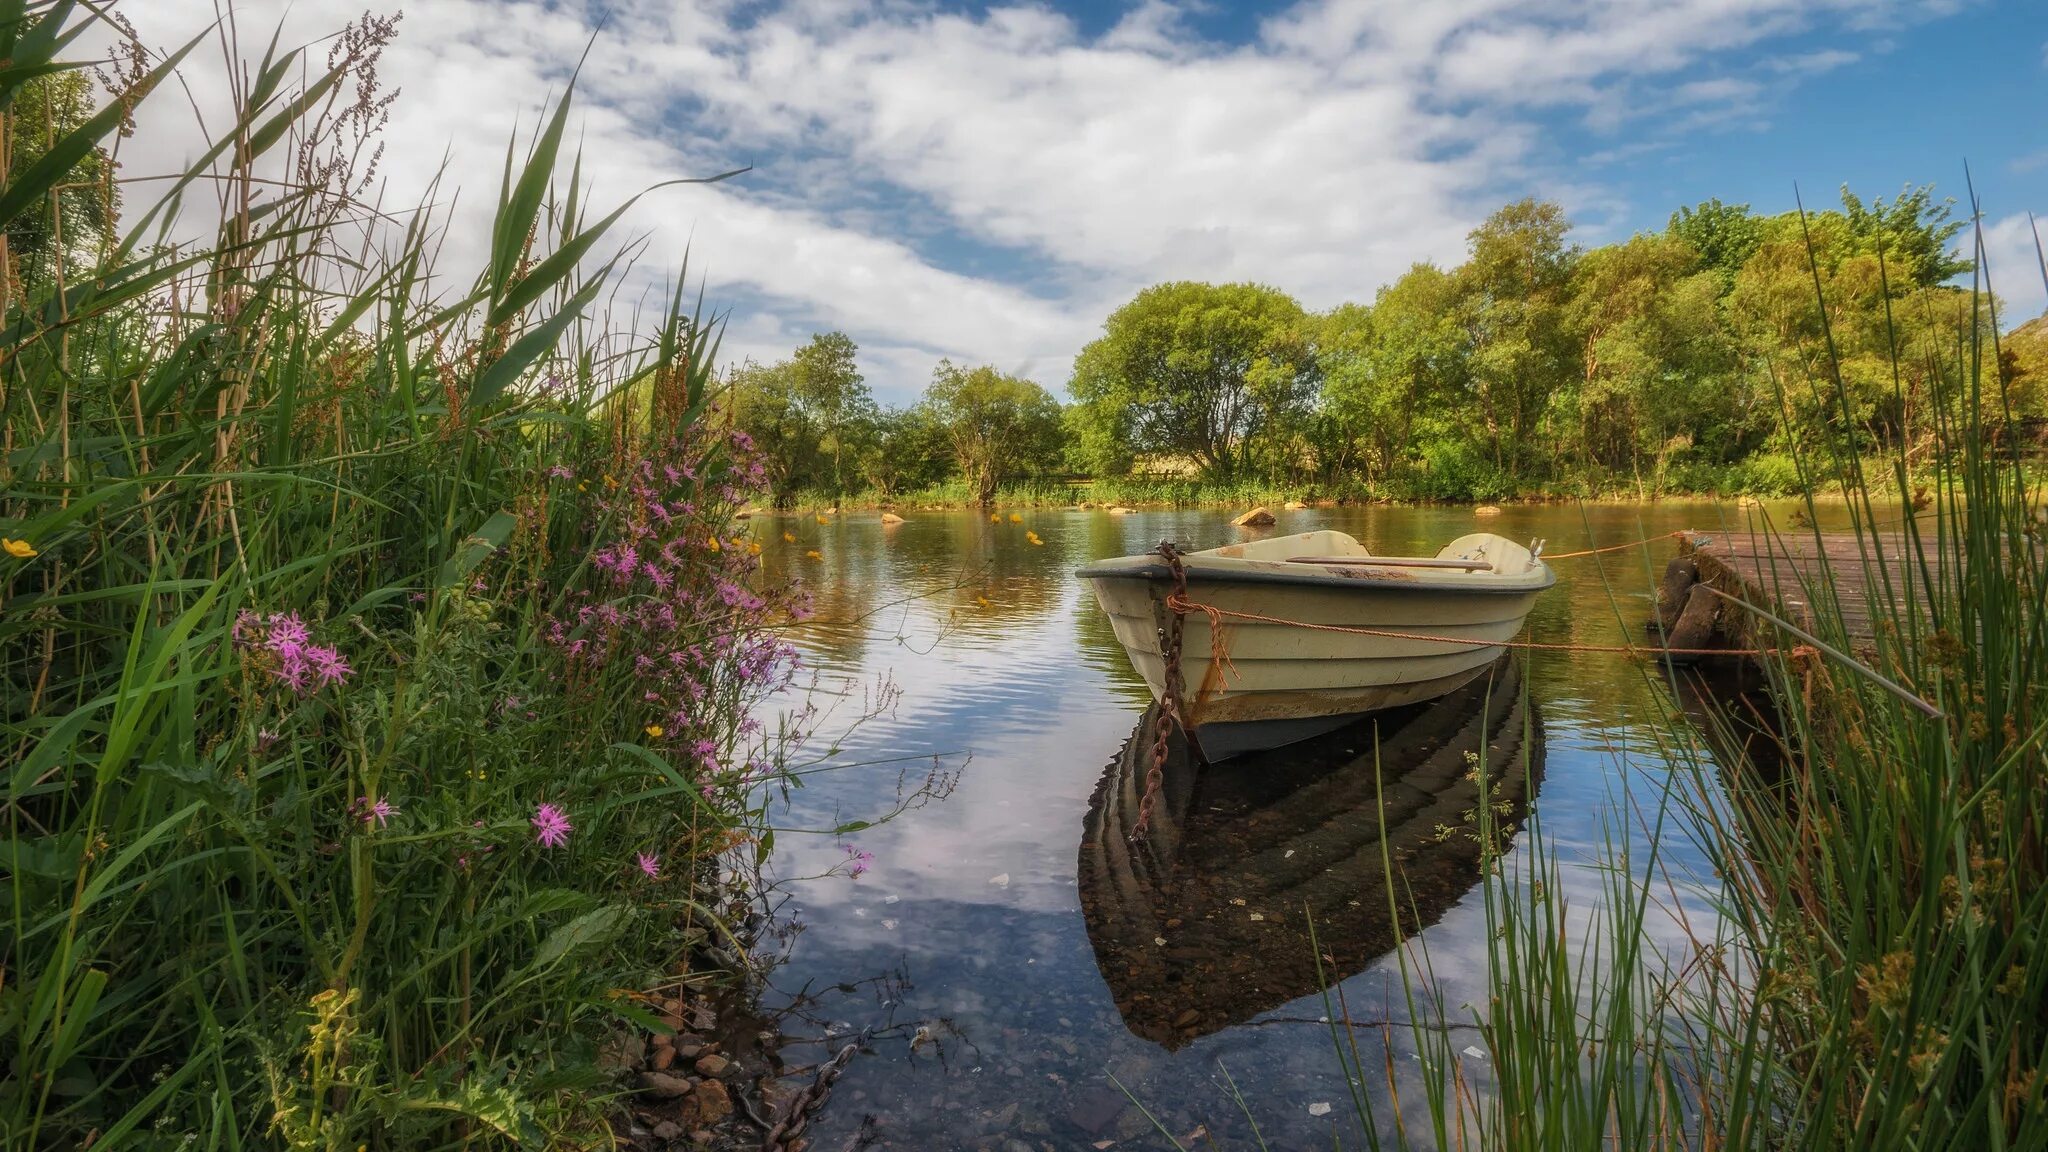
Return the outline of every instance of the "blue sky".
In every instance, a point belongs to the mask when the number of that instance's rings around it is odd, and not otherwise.
[[[403,87],[386,140],[387,205],[422,194],[437,171],[470,191],[448,221],[447,261],[456,266],[480,250],[505,138],[560,91],[601,14],[607,17],[578,85],[586,174],[619,199],[657,180],[751,164],[755,171],[728,184],[656,194],[632,217],[651,242],[640,272],[650,284],[690,253],[691,270],[732,314],[727,346],[735,357],[778,358],[817,329],[843,328],[861,343],[863,369],[885,402],[914,398],[938,357],[995,364],[1061,389],[1072,358],[1115,306],[1158,279],[1264,280],[1319,309],[1371,295],[1416,260],[1457,263],[1469,228],[1500,203],[1528,194],[1562,201],[1589,245],[1662,225],[1674,207],[1712,197],[1782,211],[1798,186],[1811,206],[1833,206],[1843,182],[1869,197],[1924,181],[1961,200],[1965,160],[1977,178],[1999,286],[2017,316],[2043,310],[2040,276],[2020,276],[2029,208],[2048,215],[2048,2],[2023,0],[1301,0],[1286,3],[940,4],[914,0],[430,0],[410,5],[383,74]],[[311,41],[357,16],[364,0],[242,0],[241,22]],[[153,0],[131,12],[159,44],[179,40],[212,18],[213,0]],[[138,151],[191,152],[168,101],[137,136]],[[201,100],[218,86],[218,64],[193,63],[186,80]]]

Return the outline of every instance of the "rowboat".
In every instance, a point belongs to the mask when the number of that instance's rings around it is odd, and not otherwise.
[[[1538,595],[1556,581],[1535,540],[1528,548],[1491,532],[1462,535],[1432,556],[1375,556],[1350,535],[1325,529],[1180,554],[1165,544],[1160,551],[1094,563],[1076,573],[1089,582],[1133,666],[1159,702],[1166,698],[1168,637],[1175,615],[1182,621],[1180,718],[1202,758],[1213,761],[1298,741],[1342,725],[1365,713],[1435,699],[1462,686],[1491,665],[1521,628]],[[1187,592],[1177,600],[1177,566]]]
[[[1480,881],[1484,850],[1504,850],[1541,782],[1544,764],[1543,726],[1512,656],[1437,701],[1384,711],[1277,753],[1253,754],[1222,765],[1198,765],[1174,737],[1144,835],[1134,835],[1152,758],[1154,704],[1100,778],[1083,821],[1077,864],[1078,901],[1099,968],[1128,1030],[1171,1051],[1319,991],[1361,970],[1446,914]]]

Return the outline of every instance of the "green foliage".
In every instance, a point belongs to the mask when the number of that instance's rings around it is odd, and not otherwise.
[[[879,409],[872,418],[858,447],[862,474],[877,495],[886,500],[908,490],[920,489],[943,481],[953,470],[953,447],[946,430],[923,405],[902,409]]]
[[[857,344],[841,332],[819,333],[787,359],[768,366],[749,362],[732,371],[726,383],[727,404],[735,426],[747,433],[769,461],[771,490],[779,502],[787,502],[798,490],[845,492],[847,481],[861,474],[863,449],[872,446],[877,409],[857,367]]]
[[[1781,455],[1844,431],[1870,452],[1900,454],[1920,467],[1965,399],[1935,387],[1932,365],[1960,340],[1988,339],[1990,315],[1942,280],[1970,266],[1951,250],[1959,226],[1927,188],[1910,186],[1895,200],[1866,203],[1844,190],[1844,210],[1762,216],[1715,199],[1675,212],[1667,230],[1584,251],[1568,243],[1570,224],[1558,205],[1528,200],[1505,206],[1470,233],[1468,259],[1453,269],[1418,264],[1373,298],[1313,316],[1273,287],[1177,282],[1150,287],[1113,313],[1076,361],[1058,431],[1021,458],[1175,494],[1260,490],[1488,501],[1538,493],[1780,493],[1790,490]],[[734,416],[768,451],[777,499],[838,503],[853,475],[885,500],[908,490],[936,494],[956,477],[978,502],[1025,479],[1006,464],[993,479],[960,443],[944,463],[912,414],[877,411],[859,384],[851,342],[834,333],[776,366],[745,365],[730,378]],[[2048,355],[2033,338],[2016,338],[1993,390],[1973,401],[2026,418],[2048,418]],[[921,419],[947,425],[928,400]]]
[[[1099,439],[1133,455],[1178,457],[1195,462],[1211,479],[1227,480],[1249,472],[1257,462],[1271,461],[1277,431],[1308,408],[1319,378],[1309,317],[1290,296],[1264,285],[1176,282],[1150,287],[1108,317],[1104,335],[1085,347],[1076,361],[1070,390]]]
[[[396,218],[388,246],[361,243],[373,213],[349,207],[347,164],[298,169],[310,183],[270,189],[264,213],[239,213],[271,148],[322,158],[381,105],[374,80],[388,21],[352,26],[329,64],[294,50],[251,61],[234,107],[207,111],[234,155],[217,148],[171,184],[219,183],[228,207],[212,243],[141,253],[111,242],[67,249],[65,279],[22,277],[0,335],[0,744],[8,749],[0,834],[0,1142],[11,1148],[578,1146],[603,1143],[608,1076],[592,1065],[596,1043],[725,916],[762,825],[741,764],[772,775],[778,748],[745,734],[740,717],[773,684],[775,642],[752,610],[654,612],[759,597],[748,549],[707,545],[757,479],[753,463],[702,404],[716,330],[677,308],[644,336],[579,324],[618,264],[556,257],[595,250],[617,215],[589,222],[559,188],[561,108],[504,176],[490,261],[459,303],[443,301],[428,256],[445,221],[424,211]],[[17,150],[1,198],[10,249],[40,206],[99,194],[77,175],[161,75],[145,76],[25,164]],[[13,80],[51,62],[63,19],[98,20],[85,6],[51,5],[5,25]],[[556,805],[574,828],[554,847],[535,840],[540,804]],[[4,114],[10,140],[35,107],[32,81]],[[710,653],[684,670],[645,672],[691,650]],[[320,94],[355,92],[356,109],[325,109]],[[640,852],[661,858],[659,878],[634,867]]]
[[[1481,423],[1484,449],[1499,470],[1519,476],[1541,459],[1542,450],[1534,441],[1539,421],[1554,398],[1572,384],[1580,364],[1568,315],[1572,269],[1578,253],[1563,240],[1570,226],[1559,205],[1525,199],[1501,208],[1470,234],[1470,259],[1458,272],[1471,340],[1472,394]]]
[[[51,282],[59,272],[59,256],[76,271],[91,268],[99,254],[114,240],[114,224],[120,212],[119,188],[112,182],[112,163],[105,147],[96,143],[65,175],[61,191],[43,196],[5,226],[11,277],[30,292]],[[93,88],[87,72],[71,70],[29,79],[13,97],[5,172],[23,172],[33,167],[57,140],[76,132],[94,115]]]
[[[1711,270],[1719,276],[1724,289],[1731,286],[1735,275],[1755,252],[1763,240],[1763,222],[1753,215],[1748,204],[1728,205],[1714,198],[1693,207],[1680,207],[1670,218],[1667,234],[1681,242],[1695,254],[1699,270]]]
[[[1883,255],[1894,270],[1892,276],[1904,284],[1926,288],[1971,271],[1975,264],[1952,251],[1952,242],[1965,223],[1951,219],[1952,200],[1933,201],[1931,186],[1907,185],[1889,206],[1878,196],[1867,205],[1846,186],[1841,189],[1841,199],[1849,230],[1863,252]]]
[[[964,370],[943,359],[936,368],[922,404],[931,422],[942,430],[951,444],[959,471],[975,492],[978,504],[989,505],[1002,481],[1019,475],[1043,471],[1047,462],[1059,459],[1062,413],[1058,401],[1036,383],[1002,373],[987,365]]]

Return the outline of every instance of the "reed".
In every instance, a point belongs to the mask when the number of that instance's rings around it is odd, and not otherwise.
[[[0,264],[0,738],[7,788],[0,836],[0,1142],[9,1147],[427,1147],[600,1142],[612,1077],[594,1059],[609,1029],[660,1026],[644,999],[728,937],[766,835],[759,797],[785,746],[744,719],[750,706],[787,680],[789,655],[767,625],[781,604],[727,518],[757,492],[762,470],[708,402],[718,330],[673,294],[651,332],[615,330],[598,317],[635,247],[614,234],[620,211],[598,215],[564,142],[567,93],[505,165],[485,268],[452,293],[435,276],[438,215],[379,211],[359,200],[382,104],[371,83],[390,25],[369,19],[348,29],[330,61],[272,47],[244,65],[215,146],[148,208],[125,234],[63,246],[43,275]],[[105,112],[58,133],[42,159],[1,173],[0,219],[112,191],[66,181],[78,159],[115,142],[133,101],[183,98],[164,81],[198,42],[139,68]],[[13,7],[0,27],[5,140],[22,138],[12,110],[23,86],[74,68],[60,54],[98,9],[66,4]],[[207,240],[185,243],[195,203],[219,198]]]

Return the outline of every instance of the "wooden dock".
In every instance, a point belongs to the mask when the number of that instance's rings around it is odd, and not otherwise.
[[[1680,537],[1678,555],[1668,564],[1658,596],[1657,617],[1650,626],[1662,632],[1671,649],[1723,648],[1746,649],[1770,645],[1769,622],[1727,598],[1733,597],[1776,614],[1803,630],[1816,631],[1815,602],[1834,596],[1850,649],[1861,655],[1873,642],[1872,596],[1883,600],[1888,579],[1892,595],[1904,600],[1906,582],[1918,567],[1907,560],[1911,545],[1903,533],[1880,533],[1860,539],[1853,533],[1742,533],[1724,534],[1695,533]],[[1921,547],[1931,554],[1932,544],[1923,540]]]

